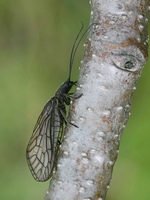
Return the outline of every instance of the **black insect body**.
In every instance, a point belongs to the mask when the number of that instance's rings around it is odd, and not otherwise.
[[[66,113],[65,104],[68,105],[70,104],[70,98],[68,94],[68,93],[72,87],[76,82],[73,82],[69,80],[67,80],[56,92],[55,96],[48,101],[38,119],[34,129],[33,134],[29,142],[27,149],[27,161],[32,174],[34,178],[38,181],[45,181],[49,179],[52,175],[54,167],[55,167],[59,151],[59,147],[63,137],[64,127],[64,123],[66,120]]]
[[[70,89],[76,84],[76,80],[75,82],[70,80],[73,63],[76,51],[83,37],[88,29],[84,33],[81,37],[77,43],[77,41],[81,32],[83,28],[83,24],[77,36],[72,49],[70,59],[69,77],[59,88],[56,92],[54,97],[49,100],[46,104],[39,117],[37,121],[30,140],[28,144],[26,153],[28,166],[35,180],[40,181],[45,181],[52,177],[54,168],[55,168],[59,152],[59,148],[63,138],[64,132],[64,126],[65,122],[68,122],[66,115],[66,110],[65,105],[69,105],[71,97],[69,93]],[[72,124],[75,126],[77,125]]]

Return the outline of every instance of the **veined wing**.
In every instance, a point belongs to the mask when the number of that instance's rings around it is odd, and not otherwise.
[[[48,101],[40,115],[34,128],[32,137],[31,138],[27,147],[27,161],[31,172],[34,178],[38,181],[45,181],[49,179],[52,175],[53,170],[55,166],[58,154],[59,148],[63,133],[63,128],[64,118],[62,117],[58,108],[58,103],[57,99],[54,97]]]

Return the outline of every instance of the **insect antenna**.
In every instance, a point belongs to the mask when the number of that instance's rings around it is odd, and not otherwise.
[[[70,58],[69,72],[69,76],[68,80],[70,81],[71,77],[71,74],[74,60],[76,52],[80,43],[87,32],[93,24],[90,25],[81,36],[78,42],[78,39],[83,29],[83,22],[81,22],[81,27],[77,35],[72,48]]]
[[[79,41],[76,47],[76,44],[78,39],[83,28],[83,22],[81,22],[81,28],[78,33],[74,42],[73,45],[70,56],[69,72],[69,76],[68,80],[72,79],[71,78],[72,67],[73,65],[75,54],[79,45]]]

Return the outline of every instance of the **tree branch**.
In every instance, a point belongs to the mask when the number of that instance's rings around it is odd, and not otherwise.
[[[48,200],[104,200],[111,180],[113,167],[118,155],[119,151],[120,138],[128,120],[131,103],[132,94],[136,87],[137,82],[144,64],[147,58],[147,51],[148,35],[147,37],[148,11],[150,8],[148,0],[115,0],[111,1],[107,0],[91,0],[91,23],[97,23],[90,29],[85,50],[85,54],[81,65],[80,74],[77,91],[75,95],[83,94],[82,97],[73,101],[71,108],[71,114],[72,118],[79,128],[77,128],[68,124],[64,141],[61,148],[61,154],[58,163],[57,170],[52,179],[45,199]]]

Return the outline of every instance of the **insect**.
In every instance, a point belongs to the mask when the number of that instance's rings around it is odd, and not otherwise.
[[[60,145],[62,141],[64,133],[64,123],[68,122],[76,127],[76,125],[68,121],[66,115],[66,110],[65,105],[70,105],[71,97],[69,93],[70,89],[75,85],[77,81],[71,81],[71,73],[75,55],[78,47],[82,39],[89,28],[85,31],[81,37],[79,38],[83,28],[83,22],[80,30],[77,35],[73,45],[70,57],[69,76],[67,80],[60,86],[56,92],[54,97],[49,100],[44,107],[38,119],[34,128],[33,133],[28,144],[26,152],[27,162],[30,170],[35,180],[43,182],[47,180],[52,177],[54,168],[55,168],[59,152]],[[77,97],[78,99],[81,95]]]

